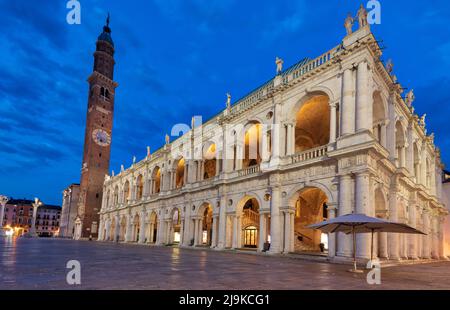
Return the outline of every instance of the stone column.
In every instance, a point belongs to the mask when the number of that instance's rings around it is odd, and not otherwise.
[[[212,233],[211,248],[215,248],[217,245],[217,241],[218,223],[219,215],[214,215],[212,221]]]
[[[350,175],[341,175],[339,181],[339,205],[338,210],[339,212],[339,216],[352,213],[352,203],[351,199],[352,187],[352,180]],[[338,239],[338,249],[337,254],[338,256],[351,257],[353,251],[352,248],[352,237],[343,233],[338,233],[337,237]]]
[[[372,130],[372,103],[368,96],[368,65],[366,61],[363,61],[358,64],[357,75],[356,92],[357,96],[356,105],[356,131],[367,130]]]
[[[104,222],[103,218],[100,218],[99,223],[98,234],[97,241],[102,241],[104,236],[103,235],[103,230]]]
[[[267,214],[265,213],[260,213],[259,223],[259,227],[258,252],[260,252],[264,250],[264,244],[267,240]]]
[[[203,245],[203,219],[199,219],[198,222],[198,237],[199,245]]]
[[[332,102],[334,103],[330,103],[330,139],[329,143],[333,145],[336,141],[336,137],[337,121],[337,102]]]
[[[344,70],[342,80],[343,85],[342,88],[342,98],[341,121],[341,134],[346,135],[351,134],[355,132],[355,102],[353,94],[354,94],[354,86],[352,70],[349,68]]]
[[[290,246],[291,236],[290,238],[291,231],[291,227],[290,214],[289,210],[285,210],[284,212],[283,210],[284,228],[284,240],[283,253],[285,253],[285,254],[290,252]]]
[[[364,214],[368,216],[372,216],[370,208],[370,176],[369,172],[360,172],[356,174],[355,185],[355,199],[356,213],[360,214]],[[371,247],[371,234],[357,234],[356,238],[357,244],[357,257],[370,259]]]
[[[220,249],[224,249],[226,245],[226,223],[227,219],[226,212],[226,205],[227,199],[226,201],[226,196],[222,196],[220,199],[219,220],[219,227],[218,246],[216,246]]]
[[[37,236],[36,229],[36,224],[37,210],[42,204],[42,202],[37,198],[36,197],[34,203],[32,203],[33,209],[33,214],[31,226],[29,233],[31,236],[35,237]],[[2,220],[3,222],[3,219]]]
[[[413,132],[412,123],[408,123],[407,134],[407,141],[406,160],[406,167],[409,172],[413,177],[414,175],[414,149],[413,136]]]
[[[145,213],[141,213],[140,216],[139,236],[139,238],[138,242],[140,243],[144,243],[145,241]]]
[[[295,128],[293,123],[288,123],[284,126],[286,126],[287,139],[286,140],[286,155],[288,156],[294,154],[295,142],[295,131],[294,133]]]
[[[410,234],[405,238],[407,238],[408,246],[408,252],[407,254],[410,259],[418,259],[417,242],[417,236],[419,235],[414,234]],[[416,209],[415,205],[411,203],[410,205],[412,205],[409,210],[410,215],[409,220],[409,225],[414,228],[417,228],[416,222],[417,224],[416,215]]]
[[[399,237],[397,233],[389,233],[388,235],[389,251],[389,258],[393,260],[399,260],[400,258],[399,245]],[[396,222],[398,221],[397,198],[397,190],[398,189],[394,188],[390,190],[389,201],[389,220]]]
[[[115,230],[114,235],[112,239],[113,241],[117,241],[119,240],[120,226],[120,219],[118,215],[116,215],[115,218]]]
[[[5,196],[1,195],[0,198],[0,237],[4,235],[3,225],[4,221],[4,212],[7,201],[8,203],[9,198]]]
[[[432,216],[432,222],[431,220],[432,226],[432,248],[431,255],[433,259],[439,259],[439,240],[438,233],[439,235],[438,226],[437,216]]]
[[[232,223],[233,228],[232,245],[232,249],[234,249],[238,248],[238,228],[237,217],[238,216],[234,215],[232,217],[233,225]]]
[[[387,123],[387,148],[390,154],[389,153],[389,158],[391,161],[395,161],[396,155],[396,146],[395,123],[396,114],[395,110],[396,92],[395,90],[391,90],[388,106],[388,111],[389,119]]]
[[[328,233],[328,257],[332,258],[335,257],[336,253],[336,233]],[[337,209],[335,204],[331,204],[331,202],[328,206],[328,219],[332,219],[336,217],[336,211]]]
[[[380,143],[382,146],[387,148],[387,142],[386,144],[387,134],[387,128],[386,121],[384,121],[381,126],[381,130]]]
[[[131,217],[129,214],[127,217],[126,223],[125,240],[123,241],[128,242],[132,241],[131,240],[132,234],[131,229],[132,231]]]
[[[387,259],[388,257],[388,245],[387,247],[388,241],[387,233],[383,232],[380,233],[378,233],[378,244],[379,246],[378,253],[379,258],[382,258]]]
[[[422,235],[423,240],[422,243],[422,258],[426,259],[430,258],[430,240],[429,235]],[[430,234],[431,232],[429,220],[428,210],[423,210],[423,232],[427,234]]]
[[[198,219],[196,218],[193,219],[194,223],[194,228],[193,232],[194,238],[194,246],[197,246],[199,244],[198,235]]]
[[[444,230],[443,232],[445,221],[445,217],[441,216],[440,216],[438,221],[439,226],[438,227],[438,246],[439,258],[443,259],[447,258],[445,257],[444,248]]]
[[[421,184],[427,187],[427,170],[427,156],[426,147],[426,143],[427,142],[423,141],[421,152]]]
[[[270,231],[271,239],[271,243],[269,252],[274,254],[282,252],[281,243],[281,228],[282,228],[280,215],[281,197],[281,192],[280,187],[276,186],[272,188],[271,201],[270,199],[271,213]]]

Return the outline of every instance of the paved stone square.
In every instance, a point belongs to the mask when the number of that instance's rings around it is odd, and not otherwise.
[[[0,289],[192,289],[196,290],[211,289],[434,289],[450,289],[450,262],[444,262],[382,268],[382,285],[367,285],[365,274],[354,274],[347,272],[348,266],[301,260],[283,257],[276,257],[197,249],[182,249],[170,247],[161,247],[138,245],[52,239],[19,239],[0,239]],[[71,286],[66,283],[66,262],[74,259],[81,262],[81,286]]]

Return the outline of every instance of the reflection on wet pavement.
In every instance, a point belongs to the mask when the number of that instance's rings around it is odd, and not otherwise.
[[[364,289],[450,289],[450,262],[445,262],[385,268],[382,269],[382,285],[372,286],[366,284],[366,274],[351,274],[347,272],[348,266],[307,261],[283,257],[264,256],[198,249],[183,249],[168,247],[158,247],[129,244],[117,244],[96,242],[50,239],[1,238],[0,243],[0,289],[199,289]],[[74,259],[81,262],[81,286],[71,286],[66,283],[66,262]]]

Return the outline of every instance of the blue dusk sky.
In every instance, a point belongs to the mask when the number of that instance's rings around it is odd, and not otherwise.
[[[70,184],[79,182],[83,147],[88,90],[87,77],[91,74],[96,40],[110,11],[112,35],[116,49],[115,79],[119,85],[116,91],[111,160],[111,170],[120,171],[120,163],[129,166],[134,155],[140,160],[145,157],[147,144],[155,151],[163,144],[165,134],[178,122],[190,124],[192,115],[201,115],[205,121],[225,107],[226,92],[231,92],[233,102],[275,75],[275,56],[283,58],[287,67],[305,57],[314,58],[339,44],[345,35],[343,21],[349,11],[355,14],[361,1],[339,0],[316,1],[308,0],[275,1],[199,0],[135,0],[131,1],[81,0],[81,25],[69,25],[66,21],[66,0],[0,0],[0,193],[17,198],[39,197],[47,204],[61,204],[63,189]],[[372,26],[372,30],[385,48],[383,59],[393,58],[395,73],[403,87],[415,89],[416,99],[414,104],[418,114],[426,113],[428,133],[435,132],[437,145],[441,148],[444,162],[450,165],[450,142],[448,134],[450,110],[450,32],[449,21],[450,1],[382,1],[381,25]]]

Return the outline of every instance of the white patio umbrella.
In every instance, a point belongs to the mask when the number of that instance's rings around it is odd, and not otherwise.
[[[352,233],[353,237],[353,261],[354,267],[353,272],[358,272],[356,265],[356,233],[372,233],[371,246],[371,261],[373,257],[373,238],[374,232],[410,233],[413,234],[426,234],[418,230],[405,224],[385,220],[367,216],[363,214],[347,214],[325,221],[307,226],[307,228],[318,229],[326,233],[342,232],[346,234]]]

